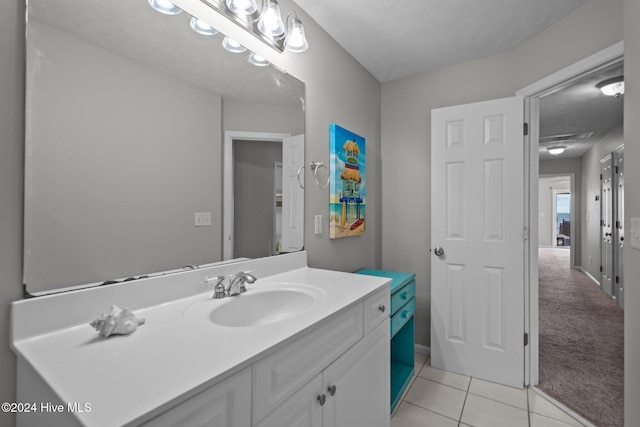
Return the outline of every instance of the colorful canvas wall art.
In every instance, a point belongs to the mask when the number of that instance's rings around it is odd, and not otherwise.
[[[332,239],[365,234],[366,200],[366,187],[365,182],[366,160],[365,142],[364,138],[335,124],[330,124],[330,210],[329,233]]]

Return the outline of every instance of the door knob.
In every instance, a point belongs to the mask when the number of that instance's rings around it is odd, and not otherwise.
[[[434,249],[434,254],[439,257],[443,256],[444,254],[445,253],[443,248],[438,246]]]

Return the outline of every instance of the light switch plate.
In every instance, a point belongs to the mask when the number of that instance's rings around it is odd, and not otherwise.
[[[635,217],[631,217],[631,228],[630,232],[631,236],[631,246],[632,248],[640,250],[640,218]]]
[[[194,215],[194,226],[198,227],[203,226],[210,226],[211,224],[211,212],[196,212]]]
[[[323,216],[321,215],[315,215],[315,234],[317,235],[322,234],[322,224]]]

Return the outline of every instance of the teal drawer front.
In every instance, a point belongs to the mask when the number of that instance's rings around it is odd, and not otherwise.
[[[415,281],[412,280],[411,282],[407,284],[394,294],[392,295],[391,302],[391,317],[405,304],[412,298],[415,296],[416,288]]]
[[[413,298],[403,306],[400,309],[391,319],[391,338],[405,325],[408,320],[412,318],[415,312],[416,303],[415,302],[415,298]]]

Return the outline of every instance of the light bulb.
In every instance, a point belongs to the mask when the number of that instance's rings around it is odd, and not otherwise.
[[[174,4],[168,0],[148,0],[149,5],[157,11],[169,15],[176,15],[180,13],[181,9]]]
[[[254,13],[257,9],[257,4],[255,0],[226,0],[226,5],[229,10],[238,15],[250,15]]]
[[[300,20],[296,16],[292,22],[289,26],[285,40],[284,44],[286,49],[292,52],[304,52],[308,47],[308,43],[305,36],[304,28]]]
[[[266,66],[270,65],[269,61],[268,61],[263,57],[255,53],[251,53],[249,57],[249,62],[254,65],[264,67],[262,66]]]
[[[192,17],[190,23],[190,27],[195,31],[200,34],[211,36],[215,35],[218,31],[214,28],[205,22],[197,18]]]
[[[280,9],[277,0],[264,0],[264,4],[260,16],[258,24],[258,29],[264,34],[271,37],[277,37],[282,35],[285,31],[284,23],[281,17]]]
[[[222,46],[228,51],[234,53],[241,53],[246,51],[246,48],[236,41],[228,37],[225,37],[222,43]]]

